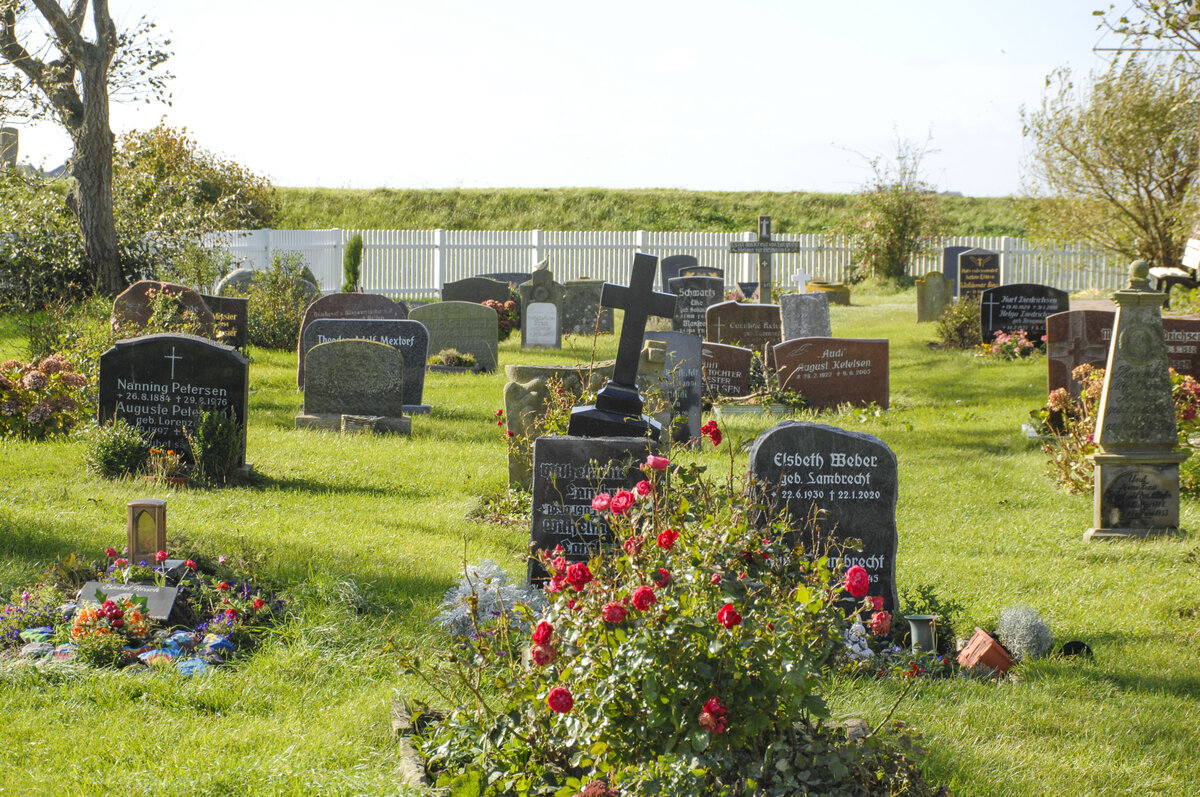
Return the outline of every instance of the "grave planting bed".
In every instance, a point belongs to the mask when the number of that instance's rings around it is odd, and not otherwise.
[[[446,635],[432,623],[445,590],[458,581],[463,563],[492,559],[516,576],[523,574],[527,527],[475,522],[481,497],[501,494],[507,483],[506,446],[494,413],[502,405],[503,367],[490,374],[427,374],[423,398],[433,411],[413,419],[411,437],[341,436],[292,428],[302,397],[295,387],[296,355],[251,348],[247,459],[256,464],[253,482],[227,489],[170,489],[140,480],[107,481],[85,473],[82,442],[72,438],[35,443],[0,439],[0,590],[6,600],[55,560],[121,545],[127,502],[143,496],[168,499],[169,529],[213,551],[237,551],[265,581],[286,587],[295,614],[269,632],[253,655],[200,677],[89,668],[0,667],[0,764],[23,793],[397,793],[398,750],[389,723],[394,692],[437,702],[421,683],[397,674],[397,648],[444,648]],[[925,734],[927,775],[959,795],[1105,794],[1156,791],[1189,793],[1200,779],[1194,704],[1200,693],[1200,548],[1192,537],[1086,545],[1080,540],[1091,519],[1091,496],[1062,494],[1043,474],[1043,454],[1022,436],[1019,425],[1045,400],[1046,360],[1041,358],[1006,363],[928,347],[934,326],[914,323],[915,293],[859,289],[850,307],[831,306],[831,323],[837,336],[890,341],[890,411],[836,410],[801,417],[878,437],[896,453],[899,473],[897,587],[927,584],[964,606],[965,625],[991,626],[1005,606],[1029,606],[1048,620],[1057,640],[1084,639],[1096,654],[1093,660],[1045,659],[1017,667],[1016,677],[999,683],[961,679],[919,681],[894,714]],[[829,686],[834,713],[879,723],[910,683],[902,679],[842,679]],[[500,364],[565,365],[589,359],[593,341],[568,335],[562,349],[521,350],[517,336],[500,344]],[[725,438],[736,447],[779,420],[768,416],[722,420]],[[0,359],[25,355],[20,322],[0,317]],[[729,457],[708,447],[671,456],[725,471]],[[1182,499],[1182,526],[1200,530],[1200,502]],[[606,335],[595,346],[596,360],[613,358],[617,341]],[[747,464],[744,450],[734,457],[739,474]]]

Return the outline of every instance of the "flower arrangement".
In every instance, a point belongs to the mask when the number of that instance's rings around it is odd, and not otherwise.
[[[160,479],[187,477],[188,469],[181,455],[172,449],[165,449],[157,447],[152,447],[149,453],[148,468],[150,475]]]
[[[709,794],[750,778],[766,793],[794,793],[802,787],[829,790],[873,783],[876,771],[908,766],[877,738],[856,747],[818,721],[829,715],[821,695],[821,677],[840,648],[840,632],[847,621],[840,602],[844,591],[866,590],[857,572],[838,579],[821,553],[792,546],[789,521],[754,501],[747,485],[714,485],[699,465],[680,465],[654,455],[640,465],[644,477],[633,488],[595,494],[591,508],[612,529],[616,543],[598,550],[588,561],[568,561],[561,550],[540,552],[539,559],[548,574],[546,611],[536,617],[528,606],[512,609],[525,623],[496,622],[496,635],[449,651],[443,658],[414,653],[402,656],[402,669],[419,677],[449,701],[468,693],[473,701],[432,726],[418,740],[441,786],[472,778],[498,793],[548,794]],[[708,424],[705,436],[720,442],[720,429]]]
[[[482,302],[483,305],[491,308],[496,311],[498,318],[498,333],[500,341],[508,340],[514,329],[520,328],[520,308],[516,301],[510,299],[502,303],[493,299],[489,299]]]
[[[60,354],[54,354],[37,363],[11,359],[0,363],[0,437],[16,437],[35,440],[68,432],[91,411],[87,392],[88,378],[74,371],[71,363]]]
[[[993,341],[989,343],[981,343],[978,347],[980,355],[1006,361],[1010,361],[1032,357],[1041,352],[1037,343],[1028,339],[1026,330],[1022,329],[1009,334],[1001,330],[996,330]]]

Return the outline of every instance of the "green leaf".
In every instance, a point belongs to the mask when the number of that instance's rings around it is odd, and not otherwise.
[[[97,588],[94,594],[94,597],[98,604],[102,604],[108,599],[106,594],[99,588]]]

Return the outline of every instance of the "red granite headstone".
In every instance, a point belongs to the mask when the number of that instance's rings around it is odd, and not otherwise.
[[[774,346],[774,353],[781,386],[805,396],[812,408],[828,408],[847,403],[858,405],[875,404],[886,409],[889,403],[889,349],[887,339],[859,339],[815,337],[792,340]]]
[[[709,397],[730,396],[743,396],[749,394],[753,351],[742,347],[721,344],[704,341],[702,345],[702,378],[705,395]]]
[[[154,294],[165,291],[179,297],[185,309],[194,313],[200,326],[200,334],[211,337],[215,321],[213,313],[198,292],[185,286],[167,282],[148,280],[141,280],[130,286],[114,299],[111,321],[113,329],[130,337],[140,334],[142,328],[150,319],[153,311],[152,304]]]

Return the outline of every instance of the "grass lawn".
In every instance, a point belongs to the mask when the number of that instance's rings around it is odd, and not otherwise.
[[[260,477],[251,487],[170,492],[139,480],[109,482],[85,473],[82,443],[74,439],[39,443],[0,441],[0,587],[6,595],[26,585],[52,559],[123,544],[126,502],[139,497],[168,497],[168,532],[207,542],[213,550],[262,553],[264,573],[290,585],[300,614],[250,660],[193,680],[169,674],[0,667],[0,793],[396,794],[397,757],[389,726],[388,705],[396,689],[433,699],[396,673],[394,650],[407,646],[443,647],[446,638],[429,622],[464,562],[489,557],[519,576],[528,529],[481,524],[469,518],[484,496],[500,493],[506,485],[505,446],[493,416],[502,403],[503,375],[428,375],[424,392],[433,414],[414,418],[412,437],[344,437],[292,429],[302,398],[295,388],[295,355],[252,349],[248,456]],[[892,410],[877,417],[828,413],[821,420],[881,437],[898,455],[900,480],[898,585],[930,584],[967,607],[968,618],[984,626],[1009,605],[1031,606],[1048,619],[1058,642],[1082,638],[1096,651],[1093,662],[1046,660],[1017,668],[1016,677],[999,684],[955,679],[920,683],[895,714],[924,733],[927,774],[959,795],[1193,793],[1200,776],[1196,707],[1200,692],[1200,549],[1193,536],[1146,542],[1081,543],[1091,519],[1091,497],[1063,495],[1043,474],[1042,456],[1020,433],[1020,424],[1045,397],[1046,361],[995,363],[929,347],[934,325],[916,325],[915,294],[908,292],[858,291],[853,306],[830,309],[836,335],[890,339]],[[838,681],[828,686],[835,713],[881,721],[904,686],[894,681]],[[501,363],[566,364],[589,358],[593,342],[569,337],[565,351],[523,353],[515,339],[501,345]],[[0,359],[23,353],[20,320],[0,317]],[[769,422],[740,420],[723,426],[733,444],[754,438]],[[1200,502],[1184,499],[1183,526],[1198,528]],[[612,357],[616,341],[608,336],[597,346],[597,358]],[[726,458],[708,449],[700,457],[717,470]]]

